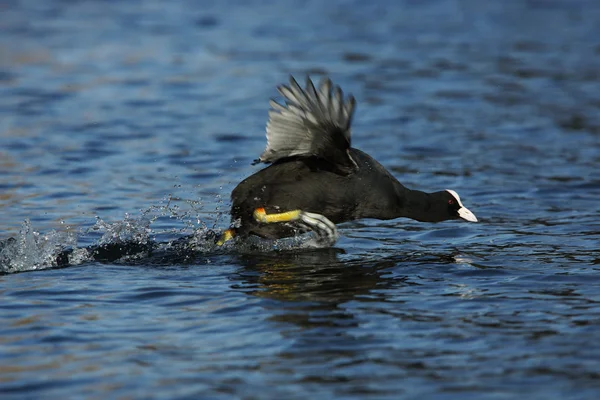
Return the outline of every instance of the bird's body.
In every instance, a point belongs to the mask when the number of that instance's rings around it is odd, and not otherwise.
[[[309,78],[305,89],[301,89],[292,77],[289,85],[278,88],[286,100],[286,106],[273,102],[267,129],[268,147],[258,161],[273,163],[244,180],[233,190],[231,216],[235,226],[228,231],[230,236],[243,236],[251,234],[267,238],[276,239],[311,230],[334,241],[335,224],[363,218],[389,219],[406,217],[422,221],[434,222],[457,218],[476,221],[475,216],[465,208],[454,191],[427,193],[406,188],[379,163],[366,153],[350,146],[350,125],[355,104],[352,96],[345,103],[339,87],[332,89],[330,80],[324,80],[317,91]]]
[[[242,223],[239,230],[241,234],[249,233],[274,238],[292,235],[295,231],[280,224],[267,226],[256,221],[251,217],[256,208],[263,207],[267,213],[278,213],[284,211],[297,209],[322,214],[335,224],[362,218],[390,219],[395,217],[392,211],[395,207],[395,194],[406,189],[375,160],[364,152],[356,149],[350,149],[350,153],[358,165],[356,172],[348,175],[343,175],[335,172],[329,163],[314,157],[294,157],[281,160],[242,181],[232,192],[232,219],[240,219]],[[368,208],[358,206],[361,202],[371,204]]]

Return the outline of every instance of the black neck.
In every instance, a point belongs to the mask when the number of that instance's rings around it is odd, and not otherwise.
[[[365,194],[365,204],[353,217],[360,218],[394,219],[404,217],[424,222],[438,222],[448,219],[446,202],[443,198],[444,192],[427,193],[422,191],[409,189],[404,186],[381,165],[362,152],[354,150],[352,154],[359,162],[359,174],[365,174],[362,178],[374,182],[366,191],[361,180],[356,180],[356,190]]]
[[[407,217],[422,222],[439,222],[447,219],[443,208],[440,208],[439,200],[438,198],[442,192],[427,193],[422,191],[406,189],[404,186],[402,191],[399,195],[399,202],[398,217]]]

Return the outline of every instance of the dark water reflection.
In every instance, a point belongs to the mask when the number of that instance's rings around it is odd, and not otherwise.
[[[595,1],[426,1],[184,2],[23,1],[0,4],[0,223],[0,398],[9,398],[317,398],[599,398],[600,262],[600,134],[600,4]],[[236,183],[256,169],[248,164],[263,150],[268,100],[288,74],[328,74],[359,101],[352,144],[372,154],[408,186],[424,190],[455,189],[480,219],[480,224],[421,224],[411,221],[357,221],[343,225],[336,248],[282,250],[284,244],[237,244],[218,250],[205,238],[227,225],[228,195]],[[69,268],[51,269],[58,251],[69,250]],[[198,231],[193,250],[176,240]],[[82,248],[105,245],[93,260]]]
[[[542,385],[558,377],[584,382],[598,377],[587,349],[581,348],[578,338],[592,337],[588,319],[580,320],[583,311],[598,315],[598,304],[591,294],[570,288],[590,278],[571,272],[569,277],[553,277],[535,271],[511,270],[510,261],[504,260],[505,267],[473,262],[455,252],[437,255],[411,254],[391,255],[376,261],[367,257],[341,262],[342,254],[334,249],[319,253],[255,256],[239,260],[247,267],[239,274],[243,280],[241,287],[262,298],[276,300],[275,315],[269,319],[283,325],[282,333],[291,343],[271,368],[275,371],[293,367],[302,374],[298,381],[308,386],[343,384],[341,394],[399,395],[406,392],[414,395],[414,389],[433,379],[443,392],[511,392],[504,387],[529,381]],[[557,354],[574,368],[569,371],[556,367]],[[545,305],[549,299],[555,302],[551,311]],[[579,365],[580,356],[591,361]],[[545,289],[533,289],[546,281]],[[417,392],[430,393],[427,388],[421,387]],[[397,381],[403,381],[405,390],[398,386]],[[477,371],[472,370],[473,363],[478,365]],[[497,387],[499,377],[504,384]]]

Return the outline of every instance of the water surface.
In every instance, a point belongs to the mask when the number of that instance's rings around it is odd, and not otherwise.
[[[0,263],[0,392],[3,398],[442,398],[596,399],[600,394],[600,270],[600,117],[600,4],[594,1],[399,1],[393,2],[319,1],[131,2],[71,1],[38,2],[9,0],[0,11]],[[429,191],[454,188],[481,223],[456,223],[424,224],[406,220],[353,222],[340,226],[341,238],[332,249],[305,249],[301,243],[240,243],[217,249],[205,237],[228,226],[229,193],[239,181],[260,168],[249,164],[263,149],[268,100],[289,75],[327,75],[358,99],[352,144],[374,156],[408,187]],[[95,261],[83,250],[89,246],[125,247],[134,243],[140,247],[126,256]],[[178,252],[176,239],[197,233],[195,250]],[[72,250],[67,268],[54,269],[57,253]]]

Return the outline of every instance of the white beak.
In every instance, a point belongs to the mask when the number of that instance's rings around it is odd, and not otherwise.
[[[470,210],[463,206],[458,210],[458,213],[459,217],[467,221],[472,222],[478,222],[477,218],[476,217]]]

